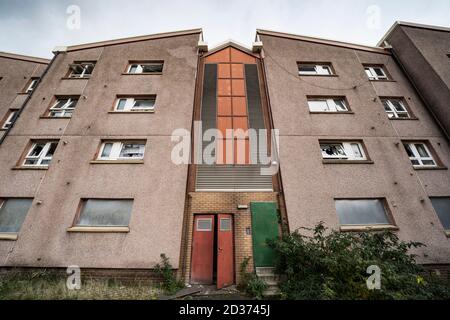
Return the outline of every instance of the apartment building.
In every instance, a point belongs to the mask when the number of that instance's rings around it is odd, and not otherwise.
[[[252,48],[230,41],[209,50],[199,29],[57,48],[44,76],[0,147],[0,266],[5,270],[16,267],[31,268],[63,268],[76,264],[88,273],[149,278],[161,252],[168,256],[179,278],[194,284],[215,284],[220,288],[238,282],[240,265],[249,257],[248,269],[268,276],[273,265],[273,252],[266,246],[266,240],[303,227],[312,227],[322,220],[329,227],[343,232],[393,230],[402,240],[423,242],[428,246],[415,250],[418,262],[445,273],[450,265],[450,143],[448,137],[448,82],[442,81],[450,71],[448,63],[450,30],[431,26],[409,26],[407,38],[404,24],[396,24],[376,47],[367,46],[258,29]],[[427,61],[422,69],[428,76],[439,67],[442,73],[434,86],[426,84],[414,61]],[[188,161],[173,161],[174,146],[185,138],[188,143]],[[422,49],[402,54],[412,34],[418,34]],[[446,53],[447,61],[429,56],[438,51]],[[172,137],[177,129],[185,129],[184,136]]]
[[[26,56],[4,52],[0,52],[0,113],[0,140],[11,126],[17,116],[20,109],[24,103],[36,86],[49,61],[50,60],[39,58]]]

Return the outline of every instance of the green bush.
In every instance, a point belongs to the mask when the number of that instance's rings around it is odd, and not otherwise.
[[[450,289],[415,263],[414,256],[409,253],[409,249],[424,246],[420,243],[400,241],[393,232],[382,232],[346,233],[335,231],[330,231],[320,222],[314,229],[306,229],[311,236],[303,235],[298,231],[285,235],[282,239],[270,241],[269,245],[274,249],[277,255],[277,271],[286,276],[279,286],[282,298],[291,299],[450,299]],[[365,272],[370,265],[377,265],[381,271],[381,289],[369,290],[366,281],[370,275]]]
[[[248,264],[250,260],[250,257],[246,257],[240,266],[241,281],[239,285],[239,289],[244,292],[249,296],[259,299],[263,298],[263,292],[267,289],[267,285],[262,279],[258,278],[256,274],[252,272],[247,271]]]
[[[166,294],[172,294],[184,287],[183,283],[181,281],[177,280],[175,275],[174,275],[172,266],[169,261],[169,258],[164,254],[160,254],[161,262],[155,266],[155,271],[163,280],[161,284],[161,288],[165,291]]]

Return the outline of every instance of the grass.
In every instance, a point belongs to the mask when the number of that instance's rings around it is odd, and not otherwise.
[[[66,278],[43,271],[30,274],[19,273],[12,272],[6,275],[0,277],[0,300],[101,300],[151,300],[156,299],[161,292],[158,288],[149,284],[141,284],[139,283],[128,285],[118,283],[113,280],[103,280],[85,279],[82,283],[80,290],[69,290],[66,286]]]

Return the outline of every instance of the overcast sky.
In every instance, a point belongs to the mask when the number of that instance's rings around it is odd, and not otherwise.
[[[131,0],[123,1],[101,0],[0,0],[0,51],[10,52],[43,57],[52,57],[51,50],[57,45],[70,45],[140,35],[203,27],[204,37],[211,47],[230,38],[249,46],[254,39],[256,28],[266,29],[370,45],[375,45],[382,36],[396,20],[406,21],[450,27],[450,0],[444,0],[312,0],[227,0],[223,1],[207,0]],[[78,21],[77,7],[80,13]]]

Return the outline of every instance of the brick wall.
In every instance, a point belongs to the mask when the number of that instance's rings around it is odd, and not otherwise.
[[[253,253],[252,248],[251,223],[250,202],[264,201],[271,202],[277,202],[277,193],[273,192],[190,192],[188,196],[187,206],[185,214],[184,232],[182,244],[181,243],[182,251],[180,265],[178,276],[188,283],[190,278],[190,269],[193,227],[193,219],[194,215],[204,213],[213,214],[222,213],[233,214],[234,220],[234,235],[235,267],[236,283],[240,282],[240,276],[239,272],[241,264],[246,257],[252,257]],[[248,267],[248,271],[253,271],[253,261],[251,258]],[[249,209],[237,210],[238,205],[247,205]],[[247,228],[250,228],[250,234],[247,234]]]

